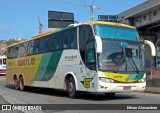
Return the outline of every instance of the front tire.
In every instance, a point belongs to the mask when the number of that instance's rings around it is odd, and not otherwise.
[[[77,94],[76,89],[75,82],[73,77],[70,77],[67,81],[67,86],[68,96],[71,98],[75,98]]]

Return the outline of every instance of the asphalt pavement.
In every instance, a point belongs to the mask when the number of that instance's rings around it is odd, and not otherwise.
[[[143,92],[147,93],[151,93],[160,94],[160,87],[146,87],[145,91]]]
[[[115,99],[104,100],[106,101],[104,102],[101,100],[97,100],[96,101],[92,99],[91,100],[94,103],[94,102],[96,103],[98,101],[100,103],[108,103],[106,102],[110,101],[110,103],[114,103],[115,100],[117,103],[125,103],[127,102],[131,104],[134,103],[132,104],[136,103],[133,101],[137,99],[137,98],[141,99],[141,103],[146,103],[146,104],[150,102],[150,104],[154,104],[158,103],[159,105],[158,96],[160,93],[160,87],[146,87],[146,89],[143,95],[143,91],[142,93],[134,94],[127,94],[129,95],[128,97],[124,95],[122,94],[117,94],[115,98]],[[4,87],[5,88],[1,87],[0,92],[0,104],[26,104],[27,100],[26,102],[23,101],[19,98],[15,98],[15,97],[12,93],[17,91],[12,90],[12,87],[11,89]],[[45,99],[47,99],[49,98],[50,101],[56,101],[57,104],[57,99],[61,101],[62,101],[61,98],[66,101],[63,102],[70,102],[69,100],[71,99],[67,98],[66,98],[62,96],[52,95],[52,99],[48,97],[51,95],[47,95],[47,93],[43,94],[39,97],[45,97]],[[0,113],[32,113],[36,113],[40,112],[42,113],[42,111],[24,111],[26,112],[20,111],[4,111],[0,111]],[[34,92],[30,91],[31,92],[20,92],[20,94],[22,94],[26,93],[33,96],[30,100],[35,101],[36,101],[35,96],[38,95],[36,91],[34,97]],[[84,96],[82,99],[74,99],[75,103],[80,101],[81,104],[81,101],[84,101],[89,104],[90,100],[87,101],[84,99],[83,100]],[[156,95],[153,95],[154,98],[150,99],[149,98],[153,96],[149,94],[155,93],[154,94]],[[52,113],[54,112],[53,111],[45,111],[45,113]],[[1,82],[5,79],[5,77],[1,77],[2,81]],[[119,98],[123,100],[120,101],[117,101]],[[6,83],[4,82],[3,84],[1,83],[2,86]],[[68,113],[71,111],[66,111],[66,113]],[[156,111],[154,111],[154,113],[159,113]],[[7,92],[5,91],[9,91],[9,95]],[[62,113],[59,111],[54,111],[55,112],[59,112]],[[75,111],[79,113],[80,113],[80,111]],[[90,113],[92,112],[88,111],[86,112]],[[147,98],[148,101],[144,100]],[[94,94],[93,97],[95,97]],[[133,111],[134,110],[130,111],[133,112]],[[8,90],[3,90],[6,89]],[[51,90],[46,90],[49,91]],[[131,97],[129,96],[132,95]],[[149,101],[152,100],[151,102]],[[104,113],[106,112],[105,110]],[[122,113],[124,112],[123,110]],[[124,98],[122,97],[124,96]],[[63,110],[62,112],[64,112]],[[125,113],[127,113],[126,111]],[[99,97],[100,99],[100,96]],[[43,102],[43,99],[42,100]],[[138,103],[138,100],[137,101]],[[83,110],[82,112],[83,113]]]

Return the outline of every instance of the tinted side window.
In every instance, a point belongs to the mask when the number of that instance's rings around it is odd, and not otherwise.
[[[63,47],[64,49],[68,48],[68,33],[67,32],[63,34]]]
[[[68,36],[68,48],[77,48],[77,28],[75,28],[71,30]]]
[[[77,28],[73,28],[65,31],[63,31],[63,48],[66,49],[71,49],[75,48],[73,49],[77,48]]]
[[[85,50],[86,46],[86,42],[91,39],[93,39],[93,32],[91,26],[87,25],[82,25],[84,26],[80,26],[79,29],[79,46],[81,57],[84,63],[85,63],[85,54],[86,54]]]
[[[49,51],[50,43],[50,37],[48,36],[44,37],[39,39],[39,53],[49,52],[47,51]]]
[[[11,52],[12,52],[12,48],[14,47],[9,47],[7,50],[7,58],[13,58],[13,56]]]
[[[18,52],[17,57],[21,57],[26,56],[26,51],[25,46],[22,42],[22,44],[19,44],[18,47]]]
[[[38,54],[39,50],[39,39],[35,39],[34,42],[32,54]]]
[[[34,41],[35,40],[30,40],[32,41],[29,41],[24,44],[25,46],[26,51],[26,55],[32,55],[33,53]]]
[[[15,47],[9,47],[7,50],[7,58],[11,58],[9,59],[13,58],[16,58],[18,55],[18,46],[13,46]]]
[[[62,33],[55,33],[57,34],[53,34],[51,38],[52,38],[51,45],[50,44],[51,50],[53,50],[53,51],[62,49]]]
[[[17,58],[18,56],[18,46],[14,46],[11,53],[13,58]]]

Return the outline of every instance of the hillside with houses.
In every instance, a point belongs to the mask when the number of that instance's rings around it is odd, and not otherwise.
[[[8,46],[14,43],[18,43],[19,42],[24,41],[24,39],[19,37],[15,37],[17,38],[6,40],[0,40],[0,56],[7,54],[6,53],[6,51]]]

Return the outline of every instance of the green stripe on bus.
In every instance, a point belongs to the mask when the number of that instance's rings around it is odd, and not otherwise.
[[[136,77],[135,76],[135,80],[139,80],[143,78],[144,77],[144,73],[138,73]]]
[[[63,51],[56,51],[52,53],[48,53],[48,55],[44,55],[43,59],[42,60],[37,73],[34,80],[37,81],[48,81],[53,77],[55,73],[61,57]],[[44,69],[41,68],[43,67]],[[45,66],[44,64],[45,62]]]
[[[50,59],[52,55],[51,53],[46,53],[44,54],[43,54],[40,64],[38,70],[34,79],[34,81],[38,81],[42,79],[44,76],[47,69],[48,64],[49,64]]]
[[[138,74],[129,74],[129,75],[128,79],[131,80],[135,80],[135,79],[137,75]]]

